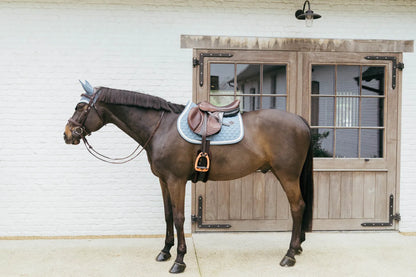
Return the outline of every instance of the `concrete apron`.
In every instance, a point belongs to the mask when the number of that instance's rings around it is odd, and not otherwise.
[[[182,276],[297,276],[416,276],[416,236],[405,236],[395,232],[317,232],[307,234],[307,240],[303,245],[304,253],[296,257],[297,262],[294,268],[281,268],[279,262],[286,252],[289,244],[290,233],[217,233],[193,234],[191,238],[187,238],[188,254],[184,257],[187,267]],[[173,259],[167,262],[158,263],[154,259],[163,245],[164,238],[134,239],[91,239],[69,240],[0,240],[0,276],[101,276],[173,276],[167,272],[172,265],[176,251],[172,251]]]

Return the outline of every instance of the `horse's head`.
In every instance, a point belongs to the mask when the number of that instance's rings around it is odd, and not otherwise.
[[[94,91],[93,87],[86,81],[86,83],[81,83],[86,93],[82,95],[80,102],[76,105],[75,111],[73,115],[68,121],[65,127],[64,135],[64,139],[67,144],[72,144],[76,145],[79,144],[81,139],[95,131],[101,128],[104,124],[104,122],[96,107],[96,103],[99,92],[99,90]]]

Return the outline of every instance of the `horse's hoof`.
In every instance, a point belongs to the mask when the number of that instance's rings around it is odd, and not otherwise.
[[[156,261],[161,262],[167,261],[171,258],[171,254],[169,253],[168,253],[161,251],[156,258]]]
[[[178,274],[176,273],[181,273],[185,271],[186,265],[185,263],[181,263],[175,262],[171,268],[169,272],[171,273]]]
[[[294,266],[296,262],[295,258],[289,257],[290,256],[285,256],[280,263],[281,266],[284,267],[290,267]]]

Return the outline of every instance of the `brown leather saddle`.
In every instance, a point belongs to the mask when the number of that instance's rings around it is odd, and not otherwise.
[[[195,161],[194,168],[196,172],[208,172],[210,167],[209,148],[209,142],[206,138],[212,135],[219,133],[221,130],[223,123],[222,121],[223,117],[228,117],[236,115],[239,111],[240,100],[236,100],[226,106],[219,107],[211,104],[205,101],[200,103],[195,107],[191,109],[187,118],[190,129],[195,133],[201,136],[202,140],[202,147]]]

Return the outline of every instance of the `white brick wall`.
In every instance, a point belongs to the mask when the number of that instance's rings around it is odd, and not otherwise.
[[[180,49],[180,34],[218,35],[374,39],[399,39],[414,40],[416,2],[408,0],[394,1],[363,1],[359,0],[331,1],[311,1],[313,10],[324,16],[315,22],[313,28],[305,28],[303,23],[294,18],[294,11],[302,6],[303,1],[168,1],[163,0],[135,1],[88,0],[74,1],[4,1],[0,3],[0,225],[0,236],[108,235],[119,234],[161,234],[165,232],[162,200],[158,181],[151,173],[145,156],[126,165],[108,165],[96,160],[87,153],[82,146],[65,146],[62,137],[63,127],[70,116],[81,92],[77,79],[87,79],[93,84],[142,91],[182,104],[192,97],[192,70],[191,65],[192,49]],[[401,177],[401,207],[402,221],[399,226],[402,231],[416,231],[416,184],[415,163],[416,150],[414,118],[416,114],[416,54],[407,52],[404,56],[405,67],[403,85]],[[113,156],[121,156],[134,149],[135,143],[115,127],[106,127],[89,139],[97,149]],[[187,199],[186,232],[190,232],[190,186],[188,186]],[[344,11],[348,17],[342,17]]]

